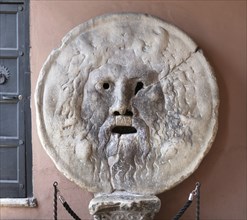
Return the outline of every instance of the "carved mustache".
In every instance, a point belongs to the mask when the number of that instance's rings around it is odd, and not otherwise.
[[[103,133],[104,133],[104,136],[109,136],[113,133],[120,134],[126,134],[143,133],[150,129],[148,127],[147,125],[143,119],[131,116],[124,116],[120,115],[118,116],[114,116],[108,117],[101,127],[100,126],[99,135]]]
[[[115,123],[116,125],[111,129],[112,133],[124,134],[128,134],[135,133],[137,132],[136,128],[133,126],[132,125],[132,117],[130,116],[115,116]]]
[[[105,148],[110,141],[111,140],[115,139],[114,143],[117,143],[120,136],[121,136],[122,135],[136,135],[140,137],[139,141],[143,142],[144,143],[148,143],[150,138],[149,128],[145,122],[140,118],[128,116],[110,116],[101,127],[98,134],[99,144],[99,146],[98,151],[102,153],[105,151]],[[121,135],[119,136],[113,134],[119,134]],[[143,149],[143,151],[146,151],[148,149]],[[145,145],[141,144],[141,147]],[[144,152],[144,154],[148,153]]]

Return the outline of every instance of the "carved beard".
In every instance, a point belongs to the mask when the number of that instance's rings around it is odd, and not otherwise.
[[[101,167],[106,167],[103,165],[107,165],[109,169],[111,183],[114,190],[124,190],[134,186],[132,185],[136,183],[135,179],[138,172],[140,175],[146,168],[146,159],[150,151],[150,140],[149,129],[143,120],[139,119],[133,119],[133,123],[137,131],[136,133],[132,134],[115,134],[110,130],[115,126],[114,121],[114,117],[110,118],[104,123],[99,132],[99,147],[97,151],[98,155],[101,159]]]

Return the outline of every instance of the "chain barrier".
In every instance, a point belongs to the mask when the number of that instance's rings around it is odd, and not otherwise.
[[[172,220],[178,220],[184,213],[189,207],[190,206],[192,202],[195,197],[197,198],[196,209],[196,220],[200,220],[200,188],[201,184],[198,182],[197,181],[195,189],[190,193],[188,199],[184,205],[179,211],[173,218]]]
[[[64,198],[61,194],[58,188],[58,183],[56,182],[53,183],[54,189],[54,194],[53,211],[53,219],[56,220],[57,220],[57,198],[58,196],[59,200],[70,215],[76,220],[81,220],[74,211],[73,211]]]
[[[53,220],[57,220],[57,195],[58,191],[57,187],[58,183],[56,182],[54,182],[53,185],[54,189],[54,193],[53,206]]]
[[[196,220],[200,220],[200,187],[201,185],[198,181],[196,185],[197,187],[197,197],[196,212]]]
[[[172,220],[178,220],[184,213],[189,207],[192,203],[192,202],[195,197],[197,198],[196,209],[196,220],[200,220],[200,188],[201,184],[198,182],[197,181],[195,189],[190,193],[188,199],[184,205],[179,211],[173,218]],[[58,188],[58,183],[56,182],[53,183],[54,191],[53,210],[53,220],[57,220],[57,198],[59,198],[59,200],[70,215],[76,220],[81,220],[77,215],[70,207],[64,198],[61,194]]]

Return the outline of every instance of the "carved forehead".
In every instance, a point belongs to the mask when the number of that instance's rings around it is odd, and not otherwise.
[[[135,21],[132,19],[124,19],[122,20],[114,21],[103,23],[99,26],[96,25],[92,28],[86,32],[79,33],[79,40],[87,44],[92,47],[96,48],[109,47],[108,49],[114,48],[114,52],[117,48],[119,49],[123,49],[119,46],[124,45],[124,49],[135,47],[141,46],[145,46],[149,47],[155,44],[160,47],[166,47],[169,36],[166,30],[160,26],[154,24],[150,26],[150,23],[146,23],[140,20]]]
[[[118,62],[120,65],[125,65],[138,57],[141,61],[141,62],[149,65],[155,67],[155,65],[163,63],[165,66],[165,59],[160,59],[161,52],[166,50],[169,41],[169,37],[166,30],[161,27],[155,25],[151,26],[141,22],[142,21],[134,22],[131,20],[127,20],[123,25],[121,21],[117,22],[109,22],[100,26],[96,26],[86,32],[80,32],[73,41],[69,43],[74,45],[75,51],[78,51],[85,56],[85,60],[90,64],[99,66],[109,61],[114,59],[114,63]]]
[[[111,62],[104,64],[90,73],[89,72],[89,77],[88,82],[93,82],[98,81],[102,79],[110,79],[114,81],[118,79],[122,79],[124,78],[128,80],[129,79],[142,79],[146,81],[151,81],[158,80],[158,73],[151,69],[146,65],[142,63],[141,62],[138,66],[136,62],[129,62],[131,63],[125,65],[121,65],[117,63]]]
[[[167,74],[170,70],[179,65],[191,55],[196,48],[196,45],[185,35],[174,27],[157,19],[146,16],[142,16],[131,14],[123,14],[122,16],[116,15],[104,16],[99,19],[94,19],[84,24],[80,25],[74,29],[64,38],[62,48],[66,49],[69,44],[70,53],[66,53],[67,57],[62,57],[62,59],[67,59],[68,62],[75,57],[80,56],[82,61],[82,68],[91,71],[103,65],[117,55],[121,55],[123,50],[128,51],[128,55],[133,54],[131,55],[140,58],[142,62],[157,72]],[[127,63],[134,59],[130,56],[117,56],[120,57],[118,61]],[[63,66],[65,62],[60,64]]]

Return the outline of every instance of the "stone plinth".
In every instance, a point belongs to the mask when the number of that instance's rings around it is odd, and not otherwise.
[[[161,203],[158,197],[149,195],[146,196],[140,195],[131,194],[120,192],[116,193],[98,196],[91,200],[89,207],[90,214],[94,216],[94,220],[152,220],[157,212],[159,211]]]

